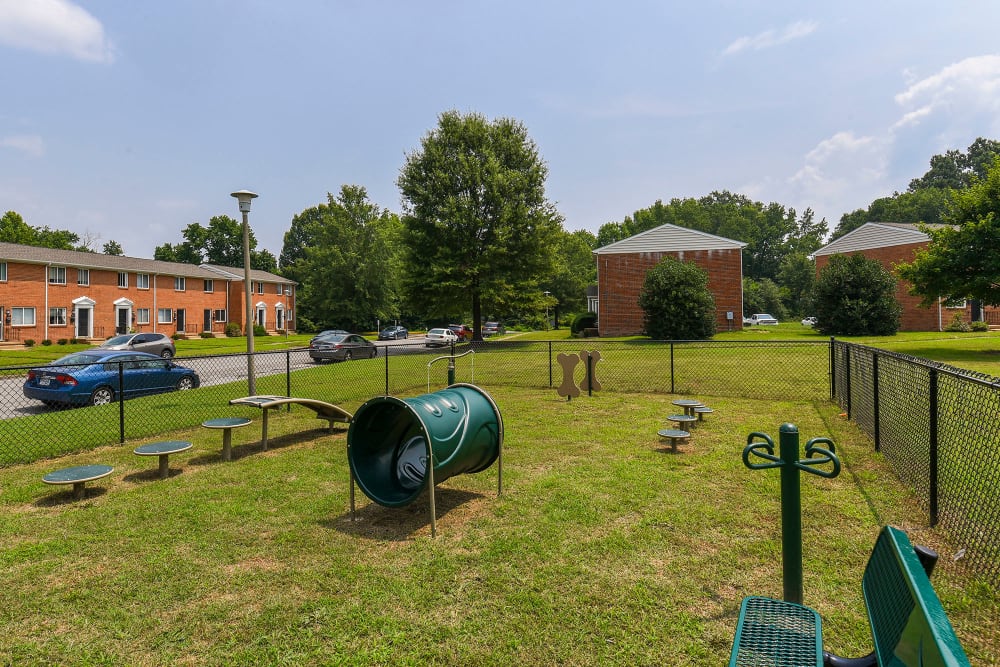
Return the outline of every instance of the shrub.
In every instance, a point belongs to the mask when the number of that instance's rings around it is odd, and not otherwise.
[[[301,333],[314,333],[320,330],[312,320],[300,315],[296,320],[296,330]]]
[[[269,334],[264,327],[256,324],[253,327],[253,332],[255,337],[267,336]]]
[[[240,325],[234,322],[231,322],[226,325],[225,330],[225,335],[228,337],[238,337],[242,336],[242,329]]]
[[[171,337],[171,339],[176,341],[179,340],[183,340],[185,337],[185,335],[181,333],[174,333]]]
[[[955,313],[949,323],[944,328],[945,331],[952,332],[968,332],[972,330],[969,324],[963,320],[961,313]]]
[[[646,335],[658,340],[695,340],[711,338],[715,332],[715,300],[708,286],[708,273],[693,263],[667,256],[647,272],[638,302],[644,313]]]
[[[23,345],[28,348],[33,347],[36,343],[37,342],[33,339],[26,339],[23,341]]]
[[[50,339],[43,339],[40,343],[44,346],[51,346],[52,344],[52,340]]]
[[[69,343],[73,345],[75,345],[80,344],[81,340],[75,337],[74,337],[70,339],[69,338]]]
[[[57,340],[57,345],[67,345],[68,343],[68,339],[63,338]]]
[[[586,312],[576,316],[571,325],[571,333],[576,334],[581,334],[584,328],[593,328],[596,326],[598,315],[593,312]]]
[[[970,327],[971,331],[976,332],[984,332],[989,331],[990,327],[988,322],[982,321],[975,321],[970,323]]]
[[[208,331],[203,331],[200,333],[200,337],[204,339],[210,338],[214,337],[212,332]]]
[[[893,335],[899,330],[901,307],[895,297],[896,278],[877,261],[860,255],[832,255],[828,264],[820,273],[814,288],[814,315],[818,317],[817,330],[826,335]]]

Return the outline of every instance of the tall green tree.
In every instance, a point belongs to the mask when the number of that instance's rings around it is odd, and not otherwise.
[[[69,250],[81,249],[76,247],[80,242],[80,236],[68,230],[54,230],[46,226],[36,227],[27,224],[21,215],[13,211],[7,211],[0,219],[0,241],[11,243],[56,249]]]
[[[124,250],[120,243],[114,240],[110,240],[102,245],[102,253],[106,255],[120,256],[124,255]]]
[[[300,313],[310,320],[322,326],[338,326],[354,328],[374,328],[376,319],[384,321],[398,314],[397,278],[399,274],[398,241],[401,225],[397,216],[369,201],[366,189],[360,186],[344,185],[336,197],[328,193],[328,203],[318,209],[318,214],[309,216],[315,224],[310,244],[304,247],[304,255],[294,263],[296,273],[303,277],[299,300]]]
[[[553,301],[555,328],[559,327],[560,314],[568,312],[581,311],[586,307],[586,288],[596,282],[596,264],[592,252],[596,245],[596,236],[585,230],[577,230],[572,232],[562,231],[558,233],[554,249],[553,273],[543,286],[549,291]]]
[[[403,196],[405,235],[409,269],[403,280],[412,305],[431,318],[448,317],[471,311],[475,339],[481,339],[482,311],[507,312],[521,308],[545,290],[540,283],[551,273],[552,249],[562,219],[545,197],[546,166],[523,124],[508,117],[490,120],[479,114],[450,111],[440,114],[437,126],[422,138],[420,149],[408,155],[397,182]]]
[[[783,298],[783,302],[790,314],[800,317],[812,314],[812,294],[815,282],[816,273],[815,262],[803,251],[787,255],[783,260],[779,269],[777,278]]]
[[[206,227],[195,221],[182,230],[184,241],[178,244],[167,243],[154,248],[154,259],[193,264],[207,263],[236,268],[243,268],[242,223],[226,215],[212,217]],[[264,250],[256,251],[257,242],[251,226],[249,233],[249,246],[251,253],[251,268],[274,272],[277,268],[277,261],[271,252]]]
[[[930,305],[940,297],[967,298],[976,299],[990,305],[1000,305],[1000,255],[996,252],[1000,245],[1000,158],[997,158],[983,179],[975,179],[969,187],[954,192],[952,206],[945,220],[949,225],[937,228],[924,228],[932,240],[925,249],[917,252],[913,261],[896,267],[898,275],[911,283],[913,293],[921,296],[924,305]]]
[[[748,277],[743,277],[743,299],[744,317],[756,313],[768,313],[780,321],[788,318],[788,313],[784,305],[784,300],[782,290],[776,283],[768,278],[758,280]]]

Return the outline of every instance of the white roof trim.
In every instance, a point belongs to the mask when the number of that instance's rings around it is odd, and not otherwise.
[[[642,252],[676,252],[706,250],[741,249],[748,244],[745,243],[668,223],[594,250],[594,254],[618,254]]]

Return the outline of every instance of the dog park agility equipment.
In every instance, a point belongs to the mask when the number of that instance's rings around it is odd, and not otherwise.
[[[429,490],[432,534],[436,535],[435,485],[459,474],[482,472],[498,462],[498,496],[502,489],[502,459],[503,423],[499,409],[487,393],[475,385],[458,383],[436,392],[403,399],[390,396],[380,396],[367,401],[356,411],[348,432],[348,459],[352,476],[351,495],[351,510],[354,517],[354,481],[372,501],[387,507],[403,507],[413,502],[425,488]]]

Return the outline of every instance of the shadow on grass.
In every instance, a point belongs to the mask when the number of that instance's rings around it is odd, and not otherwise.
[[[359,489],[356,496],[356,510],[353,522],[350,510],[339,516],[320,522],[321,526],[349,535],[371,539],[398,541],[404,541],[412,538],[415,533],[427,529],[430,525],[430,505],[428,492],[422,492],[410,505],[395,508],[385,507],[369,500]],[[441,520],[450,513],[477,499],[488,497],[479,493],[441,487],[437,487],[435,496],[436,514],[438,531],[447,530],[447,524],[442,525]]]
[[[34,504],[35,507],[57,507],[65,505],[71,505],[80,503],[97,498],[107,493],[107,489],[100,486],[89,487],[89,486],[84,488],[84,497],[78,500],[74,498],[72,488],[62,491],[58,491],[38,499]]]
[[[336,429],[329,431],[324,425],[309,430],[286,434],[279,436],[268,436],[268,451],[277,450],[299,444],[311,442],[320,437],[334,435],[347,429]],[[222,462],[222,443],[221,436],[215,448],[188,459],[187,464],[198,466],[214,464]],[[232,445],[232,462],[248,456],[264,453],[259,438],[247,443]]]

